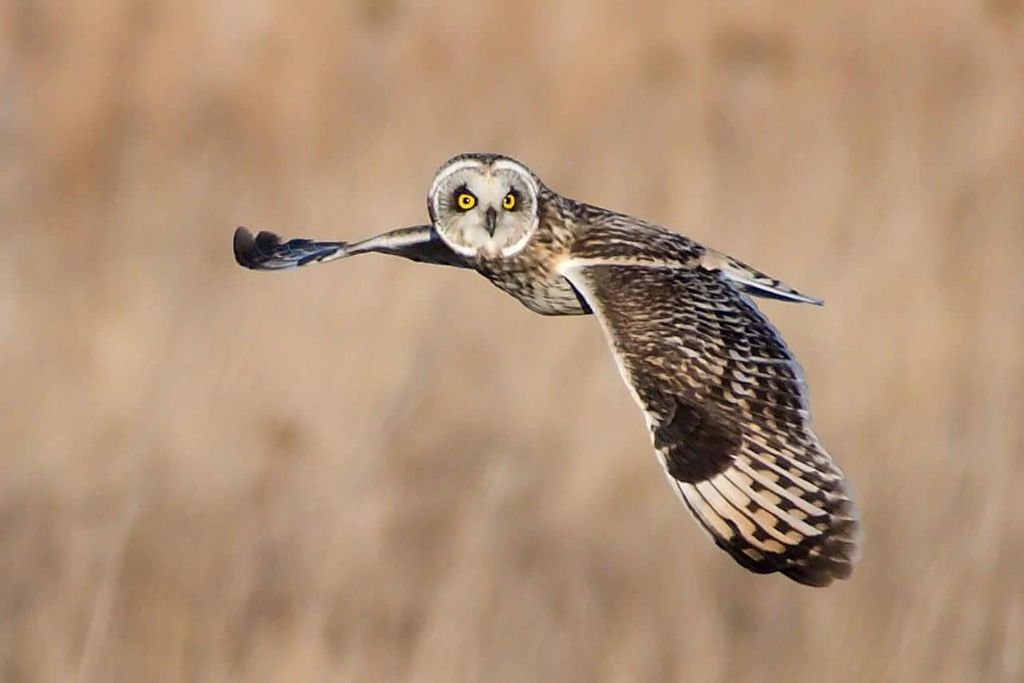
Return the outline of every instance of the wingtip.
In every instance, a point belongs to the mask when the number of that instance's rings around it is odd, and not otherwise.
[[[280,238],[273,233],[262,231],[255,235],[243,226],[238,226],[235,231],[233,237],[233,252],[237,263],[246,268],[255,270],[260,268],[268,258],[269,250],[280,243]]]
[[[855,567],[860,560],[863,535],[857,507],[851,498],[839,503],[835,510],[825,539],[821,544],[814,555],[786,569],[782,573],[789,578],[799,583],[814,587],[825,587],[838,580],[849,580]]]
[[[807,304],[820,307],[823,307],[825,303],[824,299],[799,292],[788,287],[788,291],[783,290],[778,296],[774,297],[780,300],[789,302]],[[768,298],[772,298],[770,295]]]
[[[781,290],[779,295],[774,297],[770,296],[767,298],[775,298],[779,300],[794,303],[808,304],[820,307],[825,306],[825,300],[821,298],[805,294],[789,287],[785,290]]]
[[[252,250],[254,243],[254,236],[248,229],[243,226],[238,226],[234,232],[233,237],[233,252],[236,262],[243,267],[247,267],[247,256]]]

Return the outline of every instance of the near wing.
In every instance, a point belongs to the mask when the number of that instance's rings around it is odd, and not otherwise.
[[[803,584],[822,586],[849,575],[858,556],[858,517],[843,476],[811,430],[802,371],[776,331],[751,302],[718,272],[698,268],[662,267],[650,264],[622,265],[568,262],[561,271],[598,315],[622,373],[645,414],[656,451],[680,497],[715,542],[743,566],[758,573],[779,572]]]
[[[414,261],[466,268],[468,264],[464,258],[448,248],[429,224],[395,230],[355,242],[322,241],[300,238],[284,241],[274,233],[262,231],[255,235],[243,227],[236,228],[233,239],[233,250],[238,265],[254,270],[281,270],[295,268],[315,263],[323,263],[364,253],[374,252],[398,256]]]

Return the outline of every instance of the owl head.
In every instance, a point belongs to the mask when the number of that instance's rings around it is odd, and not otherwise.
[[[428,209],[435,229],[446,244],[454,251],[465,256],[510,257],[523,248],[538,226],[538,201],[540,182],[528,168],[511,158],[490,154],[465,154],[453,158],[444,164],[436,174],[428,196]]]

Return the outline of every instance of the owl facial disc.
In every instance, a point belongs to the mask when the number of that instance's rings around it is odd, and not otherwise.
[[[538,227],[538,182],[531,172],[521,164],[505,157],[490,155],[462,155],[447,162],[438,172],[432,184],[428,200],[428,207],[435,229],[448,246],[461,255],[472,257],[501,258],[513,256],[525,246]]]

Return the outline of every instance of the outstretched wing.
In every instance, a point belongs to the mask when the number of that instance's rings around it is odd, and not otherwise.
[[[561,270],[600,319],[625,381],[643,410],[658,455],[683,501],[715,542],[743,566],[758,573],[780,572],[799,582],[820,587],[849,576],[857,558],[859,533],[856,511],[842,473],[822,447],[811,428],[802,371],[774,328],[722,271],[643,264],[603,264],[597,260],[567,261]]]
[[[274,233],[262,231],[255,236],[244,227],[236,228],[233,239],[233,250],[238,265],[254,270],[281,270],[299,267],[314,263],[322,263],[363,253],[374,252],[398,256],[414,261],[459,267],[469,267],[464,258],[447,247],[430,225],[423,225],[395,230],[357,242],[317,241],[301,238],[284,241]]]

